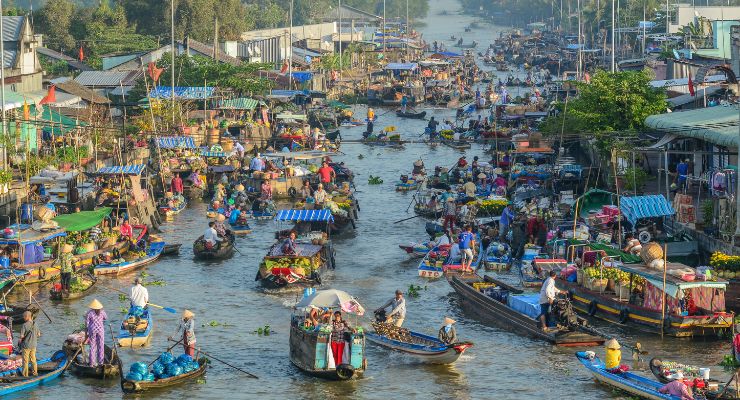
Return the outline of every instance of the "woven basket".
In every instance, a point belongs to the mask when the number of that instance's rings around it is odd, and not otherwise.
[[[640,256],[644,263],[647,264],[656,259],[662,259],[664,255],[663,250],[660,245],[654,242],[650,242],[642,246],[641,253],[640,251]]]

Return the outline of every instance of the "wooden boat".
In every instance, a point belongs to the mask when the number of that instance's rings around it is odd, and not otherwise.
[[[364,336],[371,342],[384,347],[407,354],[424,363],[437,364],[449,364],[453,363],[469,348],[474,345],[469,342],[446,344],[434,337],[408,330],[408,334],[403,336],[404,341],[396,339],[376,333],[368,333]]]
[[[531,304],[531,296],[539,296],[539,294],[530,295],[530,300],[525,296],[518,299],[508,299],[522,291],[489,277],[482,278],[476,275],[461,276],[457,274],[452,274],[447,277],[450,284],[460,297],[462,304],[481,318],[516,333],[524,334],[537,339],[544,340],[559,346],[594,346],[603,344],[604,338],[579,331],[576,327],[553,330],[545,332],[541,329],[539,320],[535,319],[539,312],[539,307]],[[580,325],[584,325],[585,321],[579,318],[576,322]]]
[[[94,287],[97,282],[97,278],[94,276],[76,276],[71,279],[79,279],[84,288],[80,291],[66,292],[61,289],[61,284],[55,284],[50,290],[50,299],[54,301],[59,301],[79,299],[89,293]]]
[[[479,264],[487,270],[490,271],[504,271],[509,269],[511,260],[509,247],[506,243],[500,242],[491,242],[484,251],[482,241],[481,243],[479,253],[480,257]]]
[[[470,149],[472,145],[468,142],[461,141],[447,140],[444,139],[440,141],[444,145],[456,150],[461,150]]]
[[[31,312],[32,316],[35,318],[39,311],[39,308],[38,308],[32,304],[25,306],[10,305],[6,306],[0,303],[0,317],[8,318],[12,321],[14,325],[20,325],[24,323],[23,314],[27,311]]]
[[[397,117],[401,118],[416,119],[424,119],[426,115],[426,111],[416,112],[403,112],[399,109],[396,113]]]
[[[150,313],[148,309],[144,309],[144,314],[138,318],[135,317],[130,314],[122,321],[118,337],[118,343],[119,347],[142,347],[147,345],[150,341],[153,329],[153,321]]]
[[[211,260],[223,259],[231,257],[235,251],[234,246],[235,236],[232,234],[226,236],[222,242],[220,242],[218,246],[212,249],[206,249],[203,240],[203,234],[193,243],[193,253],[196,259]]]
[[[331,241],[327,241],[322,244],[314,244],[310,241],[299,238],[296,243],[298,250],[296,255],[285,255],[282,251],[282,242],[278,241],[271,246],[260,265],[256,278],[265,288],[278,289],[292,287],[302,288],[315,286],[321,284],[321,276],[329,270],[335,268],[334,257],[335,252]]]
[[[94,366],[90,366],[85,358],[82,354],[78,354],[71,362],[72,363],[71,370],[74,374],[82,377],[100,379],[106,379],[115,377],[120,375],[121,371],[120,366],[121,362],[116,351],[107,345],[104,345],[104,364]],[[70,354],[75,354],[80,345],[65,342],[64,349]]]
[[[181,243],[171,244],[167,243],[164,247],[161,255],[164,256],[178,255],[180,249],[182,245]]]
[[[165,242],[152,242],[149,245],[144,255],[134,259],[126,261],[100,264],[94,267],[94,271],[95,275],[118,275],[130,272],[156,261],[160,256],[165,246]]]
[[[404,175],[395,185],[395,190],[404,192],[407,191],[414,191],[418,190],[421,184],[421,181],[418,181],[412,178],[410,178]]]
[[[400,245],[398,246],[413,258],[424,257],[430,250],[425,243],[411,243],[407,245]]]
[[[124,379],[121,380],[121,388],[126,393],[136,393],[160,389],[165,388],[184,383],[188,381],[192,381],[205,374],[207,366],[209,362],[207,358],[203,357],[198,359],[199,367],[195,370],[172,377],[160,379],[156,379],[153,381],[135,381]]]
[[[734,383],[724,392],[726,385],[722,384],[717,379],[705,379],[701,374],[700,368],[696,366],[690,366],[679,364],[670,367],[670,373],[667,367],[670,363],[665,362],[657,358],[652,358],[649,363],[649,367],[654,376],[662,383],[665,384],[674,380],[672,377],[673,370],[681,371],[686,379],[685,383],[693,388],[695,394],[702,394],[707,400],[720,399],[736,400],[740,399],[734,387]]]
[[[47,384],[60,377],[69,366],[69,358],[66,352],[59,350],[53,354],[50,358],[44,359],[38,361],[38,376],[31,376],[25,377],[21,376],[22,369],[20,368],[0,373],[0,396],[4,396],[17,392],[30,389],[37,386]]]
[[[299,311],[315,307],[354,313],[362,310],[362,306],[346,292],[331,289],[317,291],[301,300],[295,307],[295,311],[291,318],[289,344],[291,362],[304,373],[325,379],[336,380],[347,380],[361,376],[365,371],[367,364],[365,353],[365,335],[362,331],[358,332],[346,331],[343,336],[345,346],[350,346],[343,353],[349,355],[348,359],[344,357],[337,366],[331,353],[332,330],[328,324],[321,324],[316,327],[306,327],[305,323],[308,316]]]
[[[187,202],[183,197],[183,200],[176,205],[172,207],[168,205],[162,205],[158,206],[158,210],[160,214],[167,218],[171,218],[178,214],[187,207]]]
[[[245,225],[230,224],[231,231],[236,235],[243,234],[247,234],[252,232],[252,230],[248,223],[243,224]]]
[[[680,400],[681,396],[675,396],[663,394],[658,391],[664,384],[629,372],[623,372],[618,374],[607,372],[604,363],[592,352],[577,352],[576,356],[581,363],[588,369],[596,381],[639,397],[654,400]]]

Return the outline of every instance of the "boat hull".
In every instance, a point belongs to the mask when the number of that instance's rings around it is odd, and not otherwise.
[[[188,381],[192,380],[205,374],[208,363],[209,361],[203,357],[198,360],[200,366],[198,369],[174,377],[156,380],[154,381],[135,381],[124,379],[121,382],[121,388],[126,393],[135,393],[149,391],[168,387],[181,384]]]
[[[351,335],[350,347],[351,346],[349,363],[340,364],[339,368],[328,368],[327,348],[330,344],[329,334],[325,332],[304,330],[301,326],[301,318],[295,315],[291,322],[291,328],[289,342],[291,363],[306,374],[328,380],[346,380],[360,378],[363,374],[366,366],[365,351],[365,335],[356,333]]]
[[[152,242],[147,252],[146,256],[141,257],[134,260],[111,264],[100,264],[94,267],[94,271],[95,275],[121,275],[133,271],[156,261],[161,255],[165,247],[165,242]]]
[[[680,400],[680,396],[675,396],[659,393],[658,389],[664,385],[662,383],[650,380],[627,372],[620,374],[614,374],[606,371],[603,364],[598,358],[590,359],[585,352],[578,352],[576,355],[578,359],[588,370],[596,381],[615,388],[644,399],[657,400]]]
[[[234,242],[235,238],[232,234],[228,239],[221,242],[220,247],[212,250],[200,249],[197,248],[197,243],[202,240],[202,236],[195,241],[193,245],[193,253],[196,259],[205,260],[213,260],[224,259],[232,257],[234,253]]]
[[[409,355],[418,361],[431,364],[450,364],[456,362],[466,349],[473,345],[468,343],[448,346],[439,343],[440,347],[429,350],[429,346],[416,345],[402,342],[374,333],[366,333],[367,340],[375,344],[387,348]],[[417,334],[412,331],[412,335]]]
[[[137,332],[133,334],[123,325],[125,321],[123,322],[119,331],[118,340],[119,347],[143,347],[148,345],[151,339],[153,328],[153,321],[151,317],[151,313],[147,312],[145,318],[147,322],[145,330]]]
[[[13,382],[0,384],[0,396],[2,396],[33,388],[38,386],[47,384],[55,380],[61,376],[69,365],[69,358],[64,351],[58,351],[50,358],[38,361],[38,365],[40,373],[46,366],[54,368],[46,373],[41,373],[37,376]],[[20,375],[21,369],[17,369],[0,373],[0,380],[5,377],[16,376]]]

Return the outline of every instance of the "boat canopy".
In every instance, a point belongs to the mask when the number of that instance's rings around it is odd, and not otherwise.
[[[302,151],[298,152],[278,152],[262,154],[263,157],[268,158],[282,158],[300,160],[305,160],[318,159],[330,155],[330,153],[322,151]]]
[[[104,207],[93,211],[83,211],[71,214],[60,215],[54,218],[54,221],[58,223],[60,227],[67,231],[72,232],[83,231],[91,228],[101,223],[104,219],[110,215],[112,208],[108,207]]]
[[[568,245],[587,245],[591,250],[598,251],[604,251],[609,257],[617,259],[626,264],[642,264],[642,259],[637,255],[627,253],[603,243],[588,242],[586,241],[574,239],[568,239]]]
[[[729,282],[719,278],[715,281],[705,281],[701,280],[689,281],[684,281],[668,273],[666,275],[666,288],[665,292],[672,297],[676,297],[679,289],[684,290],[694,288],[713,288],[725,290]],[[663,274],[662,270],[650,269],[641,265],[617,265],[618,268],[625,272],[641,276],[657,288],[663,288]],[[674,269],[688,268],[684,264],[676,263],[669,263],[665,266],[668,271]]]
[[[307,120],[307,115],[303,114],[281,113],[275,116],[276,119],[288,120],[289,119],[296,120]]]
[[[356,299],[347,293],[343,291],[335,289],[330,289],[326,290],[320,290],[304,298],[296,304],[295,308],[302,309],[314,307],[319,308],[341,308],[342,311],[355,313],[361,316],[364,312],[364,309]]]
[[[620,197],[620,210],[628,222],[634,225],[638,219],[669,216],[675,214],[675,210],[663,195],[649,195],[645,196]]]
[[[213,97],[215,91],[215,87],[174,87],[175,100],[204,100]],[[164,99],[168,99],[172,98],[172,88],[168,86],[158,86],[149,92],[149,98],[155,99],[159,98]]]
[[[592,211],[600,210],[605,205],[611,205],[616,204],[617,194],[599,189],[591,189],[579,197],[578,197],[572,207],[572,211],[575,213],[577,207],[579,211],[579,215],[583,217],[587,216]]]
[[[160,148],[168,149],[175,148],[182,148],[193,149],[197,148],[192,137],[186,136],[174,136],[170,137],[163,137],[157,138],[157,143]]]
[[[303,221],[316,222],[314,221],[330,222],[334,220],[331,211],[327,209],[315,210],[290,209],[286,210],[279,210],[275,218],[276,221]]]
[[[0,245],[24,245],[35,244],[45,242],[54,238],[66,236],[66,232],[61,228],[46,232],[41,232],[31,229],[31,226],[26,224],[15,224],[8,227],[16,232],[14,236],[10,238],[0,238]]]
[[[136,164],[132,165],[118,166],[103,167],[98,170],[95,174],[108,175],[141,175],[141,174],[145,168],[145,164]]]
[[[233,99],[226,99],[220,101],[218,109],[237,110],[252,110],[256,108],[258,104],[263,103],[257,100],[249,98],[237,98]]]
[[[410,71],[418,69],[418,64],[416,63],[390,63],[386,65],[384,69],[388,70],[401,71],[405,70],[406,71]]]

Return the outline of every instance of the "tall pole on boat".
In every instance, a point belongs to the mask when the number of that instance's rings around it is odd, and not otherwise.
[[[665,305],[667,299],[666,292],[667,265],[667,244],[664,244],[663,251],[663,259],[664,263],[663,270],[663,284],[661,298],[661,306],[662,304],[661,311],[661,339],[665,333],[665,329],[666,307],[666,303]]]
[[[2,138],[4,143],[2,152],[3,160],[3,170],[8,170],[7,153],[6,133],[5,112],[5,74],[4,72],[5,68],[3,59],[3,64],[0,68],[0,102],[2,105],[2,116],[0,119],[2,126],[1,130]],[[2,0],[0,0],[0,32],[3,32],[2,4]],[[4,44],[3,40],[0,40],[0,54],[4,55]],[[30,138],[26,138],[27,142]]]
[[[405,26],[406,24],[405,31],[406,47],[407,57],[408,59],[409,46],[410,34],[410,30],[409,25],[410,27],[409,20],[409,0],[406,0],[406,21]]]
[[[612,21],[611,22],[612,26],[611,33],[611,72],[614,73],[615,71],[615,31],[616,33],[615,24],[615,12],[616,14],[615,5],[615,0],[612,0],[612,13],[611,17]]]
[[[386,45],[386,40],[385,36],[386,30],[386,2],[387,1],[383,0],[383,12],[382,33],[383,52],[383,56],[385,59]]]
[[[176,0],[170,0],[170,13],[171,35],[171,99],[172,103],[171,108],[172,128],[175,124],[175,50],[175,28],[174,9],[175,11],[174,2]]]
[[[338,0],[339,23],[338,31],[339,33],[339,68],[341,74],[343,61],[342,58],[343,53],[342,44],[342,17],[341,0]]]
[[[289,29],[288,41],[286,49],[286,55],[288,56],[289,76],[288,89],[292,91],[292,42],[293,14],[294,2],[295,1],[291,0],[290,5],[289,16],[290,20]]]

